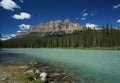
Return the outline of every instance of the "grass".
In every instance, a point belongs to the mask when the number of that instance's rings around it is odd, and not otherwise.
[[[29,64],[33,69],[37,63],[38,62],[34,59],[32,59],[29,63]]]
[[[120,50],[120,47],[75,47],[77,48],[71,47],[68,47],[64,48],[59,48],[62,49],[77,49],[80,50],[78,49],[83,50]]]
[[[41,81],[42,80],[38,79],[34,81],[35,80],[31,80],[29,79],[35,77],[35,75],[25,75],[24,73],[26,70],[26,68],[21,68],[21,66],[0,66],[0,78],[3,78],[2,77],[3,73],[7,73],[5,74],[9,75],[9,78],[5,79],[7,80],[1,81],[1,79],[0,80],[0,83],[41,83]]]
[[[3,75],[0,75],[0,76],[4,75],[1,73],[7,73],[5,74],[9,75],[9,79],[8,79],[4,81],[1,81],[0,79],[0,83],[2,82],[3,83],[10,83],[8,82],[13,83],[11,82],[15,83],[14,82],[24,83],[24,80],[21,80],[21,76],[22,76],[24,71],[26,70],[22,68],[19,67],[21,66],[0,66],[0,73]]]
[[[78,49],[79,51],[79,49],[82,50],[120,50],[120,46],[115,46],[117,47],[59,47],[55,49]],[[35,62],[33,61],[31,61],[30,65],[32,66],[33,64],[33,67]],[[54,49],[55,48],[48,48],[50,49]]]
[[[24,79],[24,83],[42,83],[40,79],[32,80],[31,79],[37,76],[33,75],[24,75],[20,78],[22,78],[23,81]]]

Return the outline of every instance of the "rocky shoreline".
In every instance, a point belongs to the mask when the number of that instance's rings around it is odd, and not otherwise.
[[[35,73],[37,69],[40,73],[39,72],[40,76],[42,73],[46,73],[47,74],[46,79],[47,81],[44,83],[77,83],[77,81],[73,76],[69,75],[63,71],[63,69],[59,67],[54,66],[44,62],[38,62],[34,67],[33,71],[34,70]],[[31,69],[29,66],[27,70],[30,70]]]
[[[34,68],[32,65],[31,67],[31,64],[20,66],[0,66],[0,83],[79,83],[74,77],[64,72],[62,68],[51,65],[47,63],[42,62],[38,62],[34,64]],[[41,77],[40,77],[42,73],[46,74],[45,78],[47,79],[44,80],[43,81]],[[35,75],[38,75],[36,78]]]
[[[34,59],[31,57],[27,57],[26,55],[22,56],[20,55],[22,54],[9,53],[1,51],[0,54],[0,83],[43,83],[41,82],[35,82],[37,81],[35,79],[40,79],[41,79],[40,74],[44,72],[47,74],[46,78],[47,82],[45,83],[79,83],[79,82],[74,75],[70,75],[69,73],[65,72],[65,69],[61,67],[57,66],[59,65],[54,65],[47,62]],[[29,77],[26,76],[26,72],[32,71],[32,77],[33,75],[34,77],[36,69],[39,73],[38,77],[35,78],[34,80],[29,80]],[[25,82],[26,80],[30,82]]]

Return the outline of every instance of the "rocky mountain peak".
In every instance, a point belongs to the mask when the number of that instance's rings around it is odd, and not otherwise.
[[[66,33],[71,33],[76,30],[81,30],[82,28],[78,23],[74,23],[70,22],[70,20],[69,19],[65,19],[63,22],[60,20],[51,21],[47,23],[41,23],[37,26],[36,27],[31,29],[31,28],[24,32],[19,33],[22,35],[28,34],[34,32],[53,32],[51,33],[63,31]]]

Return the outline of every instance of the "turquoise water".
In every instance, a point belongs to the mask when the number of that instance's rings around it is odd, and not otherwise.
[[[41,59],[49,62],[57,64],[62,65],[67,68],[70,68],[71,72],[73,72],[79,77],[81,82],[84,83],[120,83],[120,51],[104,50],[77,50],[59,49],[4,49],[5,52],[18,53],[22,53],[29,56],[36,57],[37,59]]]

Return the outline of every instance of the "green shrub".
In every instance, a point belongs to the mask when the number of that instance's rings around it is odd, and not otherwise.
[[[29,65],[34,68],[37,63],[37,61],[33,59],[29,62]]]
[[[37,76],[33,74],[29,75],[27,74],[28,75],[24,75],[23,74],[22,79],[25,83],[42,83],[40,79],[41,78],[35,77]],[[35,80],[34,78],[39,78]]]

